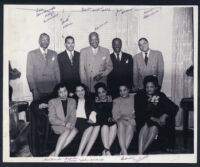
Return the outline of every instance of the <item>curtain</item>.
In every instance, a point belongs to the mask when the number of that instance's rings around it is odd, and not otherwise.
[[[185,8],[174,8],[173,26],[173,30],[172,51],[172,55],[173,59],[172,64],[172,100],[178,105],[179,105],[182,98],[188,97],[192,97],[193,95],[193,78],[186,75],[186,71],[193,63],[194,46],[193,41],[194,43],[193,28],[193,8],[189,7]],[[180,109],[176,117],[176,126],[178,127],[182,127],[182,110]]]

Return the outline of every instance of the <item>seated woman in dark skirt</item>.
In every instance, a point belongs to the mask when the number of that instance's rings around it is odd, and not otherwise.
[[[75,126],[75,127],[78,131],[79,132],[83,132],[82,138],[79,147],[77,154],[77,156],[87,156],[89,153],[98,135],[100,128],[99,124],[97,123],[96,122],[96,113],[95,108],[94,99],[92,99],[86,94],[88,94],[86,88],[84,84],[78,84],[75,89],[75,98],[77,102],[77,106],[76,115],[77,120]]]
[[[109,95],[107,95],[107,89],[105,84],[100,82],[95,85],[95,93],[96,91],[95,103],[97,115],[97,122],[100,126],[101,124],[101,134],[102,142],[104,146],[104,149],[102,153],[104,155],[111,155],[110,150],[110,148],[116,136],[117,127],[116,124],[112,118],[112,108],[113,104],[112,101],[112,97]]]
[[[178,108],[172,101],[167,98],[165,94],[159,91],[159,87],[157,77],[153,76],[146,76],[143,81],[144,85],[144,91],[138,92],[135,96],[135,103],[136,119],[139,132],[139,139],[138,143],[139,147],[139,154],[143,154],[153,141],[163,126],[166,126],[166,123],[167,119],[174,117],[178,109]]]
[[[129,88],[127,84],[126,83],[122,83],[121,85],[120,83],[119,89],[120,97],[117,98],[113,100],[113,111],[112,109],[113,118],[117,123],[118,130],[117,131],[119,142],[121,150],[121,155],[127,155],[128,153],[127,151],[132,140],[136,126],[135,117],[134,100],[134,96],[130,94],[129,93]]]

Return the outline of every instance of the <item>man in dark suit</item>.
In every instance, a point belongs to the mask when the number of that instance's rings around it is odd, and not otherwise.
[[[108,85],[112,95],[114,99],[115,98],[119,95],[119,91],[118,88],[120,84],[122,81],[127,83],[130,88],[132,88],[133,82],[133,59],[131,55],[121,51],[122,46],[122,42],[121,39],[118,38],[114,38],[112,42],[112,46],[114,51],[110,56],[113,64],[113,69],[111,73],[109,74],[108,79]]]
[[[79,69],[79,65],[80,53],[74,50],[75,42],[74,38],[71,36],[67,36],[65,39],[65,44],[66,50],[59,54],[58,55],[58,62],[60,70],[61,82],[63,82],[67,84],[69,88],[70,96],[74,95],[72,93],[76,84],[78,84],[80,81]]]

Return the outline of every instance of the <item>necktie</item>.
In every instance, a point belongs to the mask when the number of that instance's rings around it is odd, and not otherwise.
[[[44,55],[43,53],[46,65],[48,65],[47,55],[44,51]]]
[[[117,52],[117,61],[120,62],[119,52],[118,54]]]
[[[145,61],[144,59],[146,66],[148,62],[148,60],[147,53],[145,51]]]
[[[70,59],[72,66],[73,64],[73,55],[71,51],[70,53]]]

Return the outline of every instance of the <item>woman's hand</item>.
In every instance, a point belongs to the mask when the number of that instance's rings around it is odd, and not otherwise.
[[[71,123],[66,123],[66,125],[65,126],[70,129],[72,128],[72,127]]]
[[[167,114],[163,114],[160,118],[160,122],[161,126],[164,126],[166,124],[166,120],[168,116]]]
[[[158,123],[160,126],[161,124],[161,123],[159,118],[151,117],[150,118],[151,120]]]

